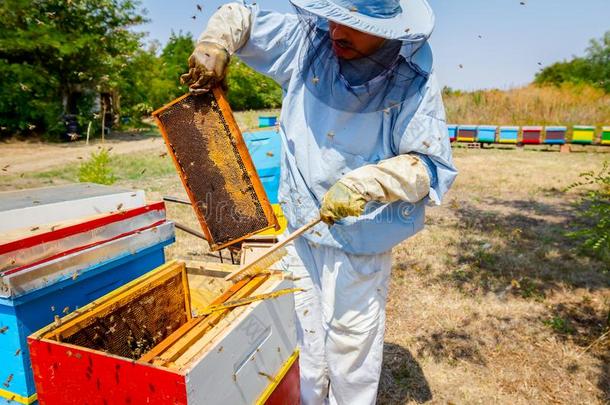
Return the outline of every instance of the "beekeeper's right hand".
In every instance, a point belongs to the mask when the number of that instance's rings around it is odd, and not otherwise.
[[[188,85],[191,92],[195,94],[205,92],[221,83],[225,77],[230,59],[228,51],[218,44],[206,42],[199,42],[196,46],[194,51],[188,59],[189,67],[189,72],[181,76],[181,83]]]
[[[251,10],[239,3],[230,3],[220,7],[210,18],[206,28],[199,38],[194,51],[189,59],[189,72],[181,76],[181,82],[188,85],[191,92],[196,93],[204,92],[221,83],[225,77],[231,56],[245,44],[249,38],[251,26]]]

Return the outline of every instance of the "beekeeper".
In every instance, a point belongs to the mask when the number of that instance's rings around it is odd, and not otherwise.
[[[296,12],[283,14],[237,3],[225,4],[211,17],[189,60],[190,71],[182,77],[195,94],[223,82],[231,55],[235,54],[248,65],[280,83],[284,95],[279,127],[283,145],[279,199],[291,232],[321,214],[324,222],[290,246],[289,253],[283,264],[298,277],[297,286],[308,290],[295,295],[300,352],[301,396],[304,404],[370,404],[375,403],[382,361],[386,302],[391,265],[391,248],[423,228],[425,204],[429,202],[439,203],[458,173],[453,166],[441,95],[432,66],[432,54],[427,41],[434,27],[434,14],[425,0],[291,0]]]

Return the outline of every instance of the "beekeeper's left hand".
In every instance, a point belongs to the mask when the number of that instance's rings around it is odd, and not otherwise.
[[[430,187],[430,177],[425,164],[417,156],[406,154],[384,160],[374,165],[366,165],[348,173],[332,186],[324,196],[320,210],[320,215],[323,221],[330,224],[349,216],[358,216],[363,213],[366,203],[370,201],[376,201],[384,203],[389,203],[397,201],[403,201],[414,203],[419,201],[428,195]]]

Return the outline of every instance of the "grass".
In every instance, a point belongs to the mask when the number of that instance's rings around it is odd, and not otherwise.
[[[584,85],[580,86],[566,84],[561,87],[548,86],[542,87],[531,85],[506,91],[495,90],[468,92],[451,92],[443,96],[447,113],[448,122],[455,124],[532,125],[564,125],[568,126],[577,125],[610,125],[610,95],[598,89]]]
[[[116,183],[122,183],[130,181],[144,181],[152,178],[166,176],[174,173],[175,169],[171,160],[166,154],[150,153],[138,154],[111,155],[109,166],[116,177]],[[79,165],[67,165],[58,167],[48,170],[39,172],[27,173],[28,177],[32,179],[49,180],[54,180],[58,182],[78,182],[79,172]]]
[[[240,128],[245,131],[245,130],[258,128],[258,118],[261,116],[276,116],[279,118],[280,113],[280,109],[271,109],[269,110],[251,110],[236,112],[235,115],[236,120]]]
[[[573,153],[568,155],[538,151],[455,149],[454,155],[460,174],[444,206],[428,209],[426,229],[394,250],[394,271],[391,284],[385,354],[379,404],[416,403],[504,403],[517,404],[548,403],[606,404],[610,390],[610,340],[606,337],[586,351],[588,346],[610,329],[610,276],[602,273],[604,263],[579,255],[574,241],[564,234],[572,225],[579,193],[561,191],[579,176],[580,171],[599,169],[608,154]]]

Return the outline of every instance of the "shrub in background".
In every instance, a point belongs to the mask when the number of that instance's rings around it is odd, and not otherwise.
[[[607,271],[610,271],[610,168],[609,161],[606,161],[600,171],[596,173],[592,171],[580,174],[581,180],[569,186],[567,190],[588,186],[592,187],[581,200],[580,205],[582,209],[578,211],[577,217],[578,221],[578,228],[574,231],[567,234],[581,243],[580,247],[583,252],[599,259],[608,264]]]
[[[93,152],[89,160],[83,163],[79,168],[78,178],[80,182],[88,182],[106,185],[111,185],[116,181],[116,177],[114,175],[110,166],[110,155],[108,150],[101,148],[98,153]]]

